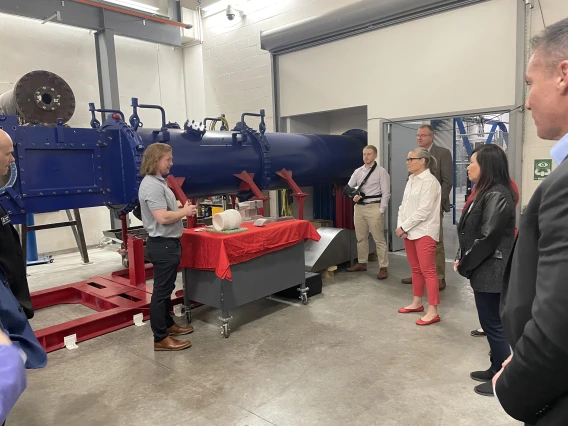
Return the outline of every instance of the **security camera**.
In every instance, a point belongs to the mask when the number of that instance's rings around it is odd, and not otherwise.
[[[227,7],[226,14],[227,19],[231,21],[234,20],[236,14],[235,11],[231,5],[230,5]]]

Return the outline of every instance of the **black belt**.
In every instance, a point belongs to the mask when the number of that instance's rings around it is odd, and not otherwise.
[[[179,242],[181,237],[175,238],[177,237],[148,237],[148,240],[151,241],[157,241],[155,242],[162,241],[177,241]]]
[[[382,202],[379,200],[375,201],[371,201],[367,203],[363,203],[366,205],[367,204],[374,204]]]

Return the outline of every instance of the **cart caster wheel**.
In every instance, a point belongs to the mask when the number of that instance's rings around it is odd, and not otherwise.
[[[191,311],[187,310],[189,311],[186,311],[186,319],[188,323],[191,323],[192,321],[192,316]]]
[[[54,259],[50,259],[49,262],[49,263],[53,263],[54,261]]]
[[[224,338],[229,338],[230,334],[230,330],[229,325],[230,324],[226,323],[221,326],[221,334],[222,334]]]
[[[308,297],[306,293],[303,293],[301,296],[301,300],[304,305],[306,305],[310,302],[309,301]]]

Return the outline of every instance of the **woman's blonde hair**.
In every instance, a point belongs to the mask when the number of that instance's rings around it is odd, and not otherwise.
[[[430,172],[434,175],[436,174],[437,162],[430,152],[424,148],[419,147],[412,150],[412,154],[416,156],[416,158],[425,160],[425,167],[430,170]]]
[[[153,143],[147,147],[143,155],[142,163],[140,169],[140,175],[144,177],[144,176],[149,175],[155,175],[157,171],[158,162],[164,155],[172,151],[172,149],[170,145],[163,143]]]

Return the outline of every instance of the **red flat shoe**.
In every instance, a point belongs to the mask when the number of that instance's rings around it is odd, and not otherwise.
[[[416,322],[417,325],[424,326],[439,322],[441,321],[441,319],[439,315],[438,315],[429,321],[423,321],[422,319],[418,319]]]
[[[419,308],[413,309],[401,308],[397,311],[400,313],[406,313],[419,312],[423,312],[424,310],[424,306],[420,306]]]

